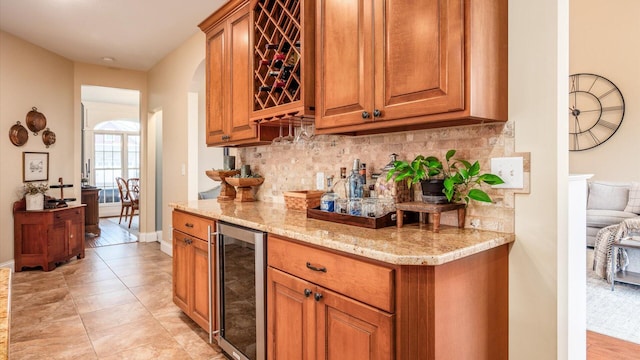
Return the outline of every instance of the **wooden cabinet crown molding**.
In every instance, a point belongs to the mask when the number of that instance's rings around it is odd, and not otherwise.
[[[211,15],[199,24],[198,26],[202,31],[206,33],[213,27],[223,20],[243,4],[248,3],[248,0],[231,0],[225,4],[217,10]]]

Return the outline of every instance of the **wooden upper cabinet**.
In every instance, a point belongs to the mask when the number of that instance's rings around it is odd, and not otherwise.
[[[346,2],[338,0],[318,1],[316,16],[317,26],[317,107],[316,126],[319,133],[372,133],[507,120],[507,0],[442,0],[426,2],[363,0]]]
[[[343,1],[317,1],[317,20],[318,30],[316,34],[317,51],[316,86],[318,111],[316,115],[316,127],[321,128],[330,128],[353,124],[361,124],[365,121],[361,118],[363,113],[372,111],[374,104],[373,84],[374,76],[374,50],[371,44],[373,40],[373,20],[371,16],[373,3],[371,0]]]
[[[251,64],[253,53],[249,43],[249,33],[252,28],[250,20],[248,0],[232,0],[200,24],[199,26],[206,35],[206,82],[207,104],[206,141],[208,146],[221,146],[252,145],[270,141],[272,137],[265,139],[261,133],[255,123],[250,120],[252,79]]]
[[[206,88],[207,92],[206,97],[207,110],[206,114],[207,118],[206,127],[206,141],[208,145],[212,145],[221,140],[220,138],[225,134],[225,108],[224,104],[227,102],[225,88],[225,24],[223,23],[207,34],[206,52]]]

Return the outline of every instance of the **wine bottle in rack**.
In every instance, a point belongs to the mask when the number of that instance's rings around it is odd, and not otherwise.
[[[269,66],[271,64],[272,60],[268,59],[261,59],[259,62],[260,65],[263,66]]]
[[[261,86],[257,89],[261,92],[270,92],[272,88],[271,86]]]
[[[276,50],[278,48],[278,44],[276,43],[268,43],[265,45],[265,49],[268,50]]]
[[[284,81],[276,81],[273,86],[273,91],[278,93],[283,91],[286,84],[286,82]]]
[[[277,77],[276,78],[280,75],[280,71],[269,71],[268,75],[273,77]]]
[[[280,69],[282,66],[286,57],[285,58],[285,54],[281,53],[277,53],[279,54],[274,55],[272,63],[271,63],[273,68],[276,69]]]
[[[287,81],[289,78],[291,74],[291,70],[286,68],[286,65],[280,73],[280,79],[283,81]]]

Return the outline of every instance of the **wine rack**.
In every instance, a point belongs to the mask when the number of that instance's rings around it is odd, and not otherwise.
[[[314,12],[315,2],[307,0],[254,0],[252,4],[254,29],[253,34],[254,59],[253,64],[253,108],[252,119],[260,121],[287,116],[300,116],[313,115],[314,103],[313,81],[314,47]]]

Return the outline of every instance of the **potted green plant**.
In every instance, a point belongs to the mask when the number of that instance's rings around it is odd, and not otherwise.
[[[42,183],[28,182],[24,184],[24,190],[25,202],[26,210],[44,210],[44,195],[49,188],[48,183]]]
[[[480,174],[480,165],[478,161],[472,163],[463,159],[453,159],[457,150],[449,150],[446,154],[444,163],[436,157],[419,155],[410,163],[406,161],[396,161],[393,168],[387,173],[387,181],[397,174],[395,181],[406,180],[410,187],[414,184],[421,183],[423,190],[423,200],[427,202],[441,203],[446,202],[457,202],[464,201],[467,205],[470,200],[485,202],[492,202],[488,194],[479,188],[482,184],[495,185],[505,183],[499,176],[489,173]]]

